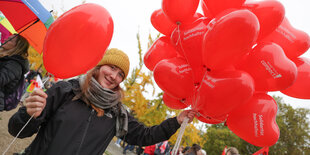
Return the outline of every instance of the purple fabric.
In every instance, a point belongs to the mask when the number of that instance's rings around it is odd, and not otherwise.
[[[0,24],[1,39],[1,43],[4,43],[5,39],[7,39],[11,34],[4,26]]]

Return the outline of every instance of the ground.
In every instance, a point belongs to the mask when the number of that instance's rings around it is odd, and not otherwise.
[[[17,108],[8,112],[0,112],[0,151],[1,155],[3,153],[14,138],[14,137],[9,134],[8,131],[7,127],[9,118],[19,109]],[[9,155],[12,155],[13,153],[20,152],[31,143],[32,140],[34,139],[35,135],[33,137],[21,139],[16,139],[16,140],[10,148],[8,152],[5,154]],[[122,155],[123,148],[122,147],[118,147],[115,145],[115,141],[113,140],[108,147],[105,153],[105,155]],[[134,153],[133,153],[129,151],[128,150],[126,155],[134,155]]]
[[[0,151],[1,155],[3,153],[14,138],[15,137],[11,136],[8,132],[8,121],[11,116],[19,109],[17,108],[8,112],[4,111],[5,112],[0,112],[0,138]],[[5,154],[9,155],[10,153],[10,155],[16,152],[21,152],[24,148],[30,144],[34,137],[33,135],[33,137],[22,139],[16,139],[16,140],[10,148],[8,152]]]

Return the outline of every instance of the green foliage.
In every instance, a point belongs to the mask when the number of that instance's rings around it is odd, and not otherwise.
[[[221,153],[225,147],[226,146],[234,146],[240,148],[236,145],[240,144],[240,138],[234,134],[228,129],[226,127],[220,128],[219,128],[215,126],[212,126],[207,129],[207,133],[202,137],[205,137],[203,145],[203,147],[206,151],[207,150],[208,155],[217,155],[221,154]]]
[[[280,129],[280,137],[278,141],[275,145],[270,148],[270,152],[273,154],[289,154],[287,155],[294,154],[303,155],[310,154],[310,131],[309,120],[310,110],[308,109],[301,108],[293,109],[293,107],[287,104],[283,103],[282,99],[278,97],[274,97],[278,104],[278,108],[279,110],[277,114],[277,118],[276,120],[278,125]]]

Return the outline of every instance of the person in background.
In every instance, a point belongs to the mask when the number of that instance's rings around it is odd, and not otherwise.
[[[156,144],[156,149],[155,147],[154,155],[165,155],[170,153],[170,145],[168,141],[168,140],[161,142]]]
[[[137,155],[141,155],[143,153],[144,149],[144,147],[137,146],[136,149],[136,153]]]
[[[117,142],[116,140],[115,145],[118,147],[122,147],[120,145],[122,140],[119,138],[117,138]]]
[[[226,151],[226,155],[239,155],[239,150],[238,152],[237,148],[233,147],[229,147]]]
[[[183,153],[182,153],[184,149],[184,147],[182,146],[180,146],[177,152],[177,155],[183,155]]]
[[[191,147],[183,154],[186,155],[203,155],[201,151],[201,146],[197,144],[193,144],[192,147]]]
[[[144,151],[144,155],[154,155],[155,147],[156,149],[156,144],[152,145],[150,145],[145,147]]]
[[[182,154],[185,154],[186,151],[190,149],[190,148],[191,147],[187,146],[182,150]]]
[[[68,81],[61,81],[56,83],[45,92],[40,89],[33,91],[25,101],[25,106],[21,108],[10,118],[8,128],[11,135],[16,136],[32,115],[34,117],[24,129],[18,137],[21,138],[29,137],[37,133],[35,139],[25,151],[27,155],[46,155],[65,154],[88,155],[102,155],[114,136],[120,137],[122,140],[131,145],[145,146],[152,145],[170,138],[179,128],[185,118],[188,117],[191,123],[196,113],[194,110],[184,110],[178,116],[164,120],[161,124],[150,127],[148,127],[137,121],[124,107],[121,101],[123,94],[120,84],[127,76],[129,71],[129,58],[123,51],[114,48],[107,50],[99,64],[91,70],[86,75],[79,78]]]
[[[15,105],[6,105],[5,102],[8,96],[18,89],[18,86],[22,83],[24,83],[24,74],[28,72],[29,70],[29,63],[27,59],[28,55],[28,50],[29,44],[27,40],[23,37],[17,34],[14,34],[9,37],[1,47],[0,50],[0,111],[7,110],[11,110],[11,109],[16,107],[18,103]]]
[[[207,155],[207,152],[203,149],[201,149],[201,154],[203,155]]]
[[[135,147],[134,145],[127,144],[123,150],[123,154],[126,155],[126,151],[129,150],[129,151],[133,151]]]

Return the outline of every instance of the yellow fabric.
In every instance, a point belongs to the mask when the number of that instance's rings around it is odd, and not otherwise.
[[[98,64],[98,65],[102,65],[109,64],[114,65],[118,67],[124,72],[125,76],[124,80],[127,76],[129,71],[130,64],[128,56],[122,51],[116,48],[112,48],[107,50],[102,59]]]
[[[6,18],[3,18],[0,22],[0,24],[4,26],[11,34],[17,33],[13,27],[10,23]]]

